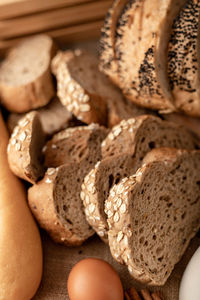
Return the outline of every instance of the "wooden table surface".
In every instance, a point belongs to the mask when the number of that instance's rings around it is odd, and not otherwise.
[[[81,247],[71,248],[55,244],[47,235],[46,233],[42,231],[42,237],[44,252],[44,271],[41,285],[36,295],[33,299],[36,300],[64,300],[68,299],[66,285],[68,275],[73,265],[80,260],[87,257],[95,257],[102,258],[112,264],[119,274],[123,283],[124,289],[134,286],[137,288],[145,287],[137,283],[132,279],[128,272],[126,267],[121,265],[114,261],[110,253],[108,246],[101,241],[96,235],[89,240]],[[191,242],[181,261],[176,266],[173,272],[164,287],[160,288],[150,288],[150,290],[162,290],[163,300],[178,300],[178,293],[180,281],[184,270],[189,260],[197,248],[200,244],[200,237],[195,237]]]

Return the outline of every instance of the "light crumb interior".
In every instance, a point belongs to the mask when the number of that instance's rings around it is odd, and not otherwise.
[[[50,62],[50,51],[52,43],[51,39],[46,36],[40,35],[26,40],[17,47],[10,52],[8,56],[0,66],[0,81],[1,81],[8,85],[19,85],[26,84],[33,81],[38,77],[47,69]]]
[[[188,244],[190,239],[198,228],[200,212],[200,174],[199,170],[200,160],[200,156],[196,154],[196,157],[192,156],[178,162],[171,167],[167,167],[162,163],[154,164],[148,171],[142,181],[142,183],[137,190],[132,190],[131,205],[130,209],[132,224],[131,223],[133,235],[130,242],[135,265],[144,270],[148,273],[150,278],[161,284],[162,284],[172,271],[174,264],[178,262]]]
[[[81,184],[84,178],[84,173],[80,165],[73,163],[61,168],[57,176],[54,192],[55,206],[60,219],[62,220],[63,225],[67,226],[68,230],[84,239],[86,239],[93,234],[93,231],[87,222],[84,212],[83,203],[80,197],[81,188]]]

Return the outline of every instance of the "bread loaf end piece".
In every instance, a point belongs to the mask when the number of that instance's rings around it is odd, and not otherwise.
[[[26,112],[39,107],[46,105],[55,94],[53,83],[50,70],[50,64],[52,56],[54,52],[54,45],[52,39],[46,35],[37,35],[26,39],[17,46],[10,50],[5,60],[0,64],[0,100],[3,106],[10,111],[20,113]]]
[[[8,160],[10,168],[14,174],[23,179],[32,183],[36,182],[40,178],[44,175],[45,170],[43,165],[44,161],[43,160],[42,149],[45,143],[45,135],[42,128],[38,113],[34,111],[27,114],[20,120],[18,124],[15,128],[13,132],[9,141],[7,152],[8,152]]]

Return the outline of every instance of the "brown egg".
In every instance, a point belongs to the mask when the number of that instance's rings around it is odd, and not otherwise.
[[[122,284],[118,275],[114,269],[106,262],[100,259],[93,258],[89,258],[80,261],[73,267],[69,275],[67,284],[68,292],[70,300],[123,300],[123,289]]]

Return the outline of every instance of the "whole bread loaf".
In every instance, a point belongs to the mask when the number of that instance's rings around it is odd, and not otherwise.
[[[199,229],[200,223],[200,151],[190,151],[165,148],[152,149],[143,160],[142,166],[134,175],[125,178],[118,184],[113,187],[104,208],[108,218],[109,229],[108,233],[110,249],[113,256],[116,260],[127,265],[130,273],[134,278],[149,285],[164,285],[175,265],[181,258],[191,239]],[[116,202],[121,203],[116,206]]]
[[[24,40],[15,47],[10,50],[5,60],[0,65],[0,100],[3,106],[10,111],[21,113],[29,111],[32,109],[46,105],[54,95],[54,89],[53,82],[51,77],[50,68],[51,59],[55,50],[52,39],[46,35],[37,35],[32,37],[31,37]]]

